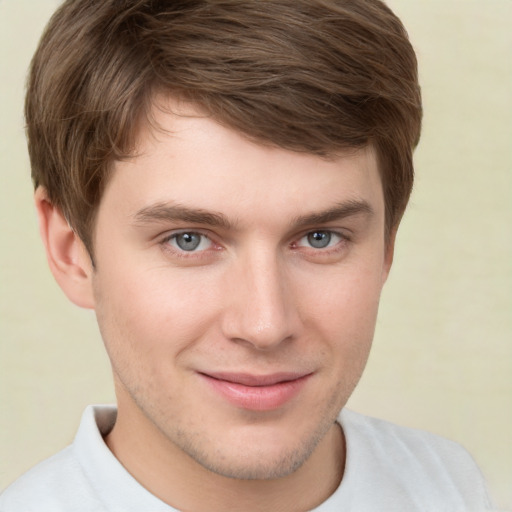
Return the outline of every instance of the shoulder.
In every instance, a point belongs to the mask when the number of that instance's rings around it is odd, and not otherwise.
[[[451,465],[458,465],[463,462],[476,469],[475,462],[466,450],[458,443],[423,430],[400,426],[387,421],[359,414],[352,411],[343,410],[340,419],[346,435],[355,440],[364,441],[365,445],[369,451],[373,451],[375,456],[384,455],[392,460],[398,457],[415,458],[421,457],[422,461],[429,462],[447,463]]]
[[[101,434],[111,428],[115,420],[116,408],[111,406],[89,406],[84,411],[78,432],[72,444],[60,452],[35,466],[3,491],[0,497],[0,512],[66,512],[75,511],[99,512],[104,510],[97,492],[98,482],[93,481],[98,470],[87,471],[88,464],[103,467],[109,456],[113,457],[104,444]]]
[[[102,510],[101,505],[93,500],[90,486],[74,454],[74,449],[72,445],[35,466],[3,491],[0,497],[0,512],[54,512],[64,510],[77,510],[69,507],[72,502],[75,508],[77,503],[81,503],[81,510],[87,510],[93,512]]]
[[[358,479],[358,474],[373,475],[385,493],[393,489],[400,493],[410,495],[410,500],[445,504],[451,503],[463,510],[489,510],[491,506],[484,480],[479,469],[470,454],[457,443],[426,431],[399,426],[386,421],[343,410],[340,416],[340,421],[345,433],[347,448],[347,472],[355,485],[364,486],[364,482]]]

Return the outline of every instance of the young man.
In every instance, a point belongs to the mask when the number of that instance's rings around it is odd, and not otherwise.
[[[94,309],[113,370],[118,407],[88,407],[74,443],[18,480],[0,498],[0,511],[306,511],[489,510],[484,482],[470,456],[457,445],[434,436],[354,414],[343,409],[364,368],[371,345],[380,293],[392,263],[394,238],[412,187],[412,152],[420,137],[421,107],[415,56],[401,23],[380,0],[159,1],[73,0],[65,2],[51,20],[32,63],[26,102],[27,129],[41,232],[52,272],[69,299],[81,307]]]

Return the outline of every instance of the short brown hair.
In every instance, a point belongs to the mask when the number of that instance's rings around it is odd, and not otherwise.
[[[419,139],[422,112],[416,58],[403,25],[386,5],[375,0],[66,0],[51,19],[31,64],[26,101],[26,122],[34,185],[45,187],[50,201],[61,209],[90,252],[95,214],[113,161],[127,157],[133,152],[139,121],[148,114],[156,91],[179,96],[200,106],[215,119],[261,143],[326,156],[336,151],[373,145],[378,155],[386,205],[386,232],[397,226],[405,209],[413,184],[412,152]]]

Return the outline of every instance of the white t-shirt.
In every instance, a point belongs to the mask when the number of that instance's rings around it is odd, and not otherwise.
[[[482,512],[492,510],[484,481],[471,456],[457,444],[426,432],[397,426],[390,423],[343,410],[338,419],[345,433],[347,454],[344,477],[336,492],[314,511],[319,512]],[[75,441],[62,451],[36,466],[16,481],[0,495],[0,512],[176,512],[140,485],[124,468],[104,443],[103,436],[110,431],[115,421],[116,411],[115,406],[90,406],[85,410]]]

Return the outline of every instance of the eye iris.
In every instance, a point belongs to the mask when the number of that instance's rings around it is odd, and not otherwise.
[[[201,241],[200,235],[193,233],[183,233],[176,236],[176,243],[179,248],[185,251],[191,251],[196,249],[199,245]]]
[[[317,248],[324,248],[328,246],[331,240],[331,235],[329,232],[321,231],[317,231],[311,233],[307,235],[308,242],[312,247]]]

